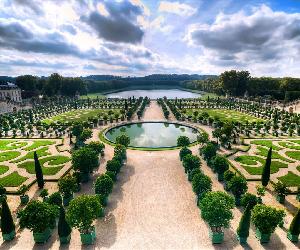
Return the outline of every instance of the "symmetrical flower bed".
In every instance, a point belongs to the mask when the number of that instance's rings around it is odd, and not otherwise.
[[[44,139],[46,140],[38,139],[2,139],[0,142],[0,184],[13,190],[22,184],[29,184],[35,180],[35,174],[33,156],[35,150],[37,152],[43,171],[45,178],[59,178],[64,172],[63,168],[68,169],[67,163],[70,161],[69,153],[65,152],[61,153],[57,151],[56,146],[61,143],[61,139]]]

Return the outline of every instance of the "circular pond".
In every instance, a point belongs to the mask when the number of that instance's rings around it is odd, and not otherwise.
[[[180,136],[187,136],[190,140],[191,144],[197,140],[198,131],[194,128],[180,124],[159,122],[144,122],[142,123],[136,123],[123,125],[109,129],[105,134],[106,138],[110,141],[115,143],[117,137],[123,134],[125,134],[130,137],[130,145],[128,146],[139,148],[162,148],[177,147],[177,138]]]

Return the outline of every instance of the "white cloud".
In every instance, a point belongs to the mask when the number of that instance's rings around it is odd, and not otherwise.
[[[191,6],[187,4],[183,3],[177,2],[161,1],[158,9],[160,12],[164,12],[176,14],[182,16],[190,16],[196,13],[197,10]]]

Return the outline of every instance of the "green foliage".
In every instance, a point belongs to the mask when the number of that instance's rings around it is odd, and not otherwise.
[[[21,153],[17,151],[7,151],[5,152],[1,152],[0,155],[0,162],[8,161],[18,157],[22,154]]]
[[[288,189],[286,184],[281,182],[281,181],[276,182],[278,183],[272,183],[275,193],[280,196],[285,196],[290,190]]]
[[[28,189],[29,188],[25,185],[21,185],[18,189],[18,193],[22,195],[24,195]]]
[[[105,196],[106,197],[112,192],[113,186],[113,181],[108,175],[104,174],[101,174],[96,180],[94,184],[95,192],[96,194],[100,194]]]
[[[102,143],[97,141],[94,141],[90,142],[87,146],[92,149],[99,154],[103,152],[105,147],[106,146]]]
[[[189,145],[190,143],[190,141],[188,137],[186,136],[179,136],[177,139],[177,146],[180,147],[185,147]]]
[[[189,154],[187,155],[183,158],[183,165],[185,169],[186,172],[188,172],[196,168],[199,168],[201,164],[200,158],[199,157],[194,155]]]
[[[297,212],[294,217],[291,223],[289,228],[289,232],[293,235],[299,235],[300,233],[300,209],[298,208]]]
[[[265,188],[267,186],[270,179],[270,171],[272,155],[272,146],[269,150],[265,164],[263,170],[262,177],[261,182],[262,180],[262,184]]]
[[[88,139],[91,138],[92,134],[92,131],[89,129],[83,129],[83,130],[79,136],[77,138],[78,141],[84,142]]]
[[[122,166],[122,163],[114,157],[114,158],[111,159],[113,160],[109,160],[107,161],[106,170],[111,171],[116,173],[120,173],[119,172]]]
[[[227,183],[228,182],[235,176],[235,173],[229,170],[228,170],[224,172],[224,179]]]
[[[58,224],[58,235],[61,237],[66,237],[70,234],[72,230],[70,226],[66,220],[65,215],[65,211],[63,207],[61,205],[60,210],[60,214]]]
[[[6,187],[17,187],[27,180],[29,178],[24,177],[20,175],[19,175],[17,171],[14,171],[14,172],[1,178],[0,179],[0,185],[2,185]]]
[[[82,233],[88,233],[91,231],[92,225],[94,221],[98,216],[102,208],[98,197],[91,195],[80,195],[74,199],[70,202],[69,207],[67,211],[66,216],[67,221],[71,227],[75,227],[76,228]]]
[[[248,205],[249,209],[251,209],[258,203],[256,195],[250,193],[246,193],[242,195],[241,202],[241,204],[245,209]]]
[[[200,152],[203,156],[206,161],[210,161],[214,156],[216,156],[217,149],[216,145],[210,142],[208,143],[200,149]]]
[[[198,168],[194,168],[196,169],[192,169],[188,174],[188,180],[191,181],[192,181],[194,176],[197,174],[202,174],[201,170]]]
[[[261,233],[265,234],[269,234],[274,232],[277,226],[283,219],[284,215],[284,211],[279,209],[273,208],[274,207],[258,204],[253,208],[252,213],[251,219],[256,228],[260,230]]]
[[[192,151],[186,147],[183,147],[180,151],[179,155],[181,162],[183,159],[186,155],[192,154]]]
[[[231,210],[232,209],[234,208],[234,201],[233,197],[224,192],[218,191],[216,192],[208,192],[200,202],[200,206],[202,218],[208,223],[211,228],[217,230],[215,231],[220,231],[222,227],[228,228],[230,224],[230,220],[233,218],[233,214]]]
[[[288,171],[288,173],[286,175],[278,177],[278,181],[279,180],[287,186],[290,187],[294,187],[300,185],[300,176],[290,171]]]
[[[192,186],[193,190],[199,198],[200,198],[204,197],[206,193],[211,191],[212,189],[212,180],[207,176],[201,173],[197,173],[199,174],[194,175],[192,181]]]
[[[77,150],[72,153],[72,162],[73,168],[75,171],[77,170],[83,173],[87,173],[91,172],[94,168],[98,166],[98,155],[95,151],[88,147],[83,147]]]
[[[229,186],[229,190],[236,196],[240,196],[246,192],[248,190],[247,181],[244,177],[235,175],[235,176],[232,177],[228,184]]]
[[[62,207],[62,197],[60,193],[59,192],[55,192],[51,194],[48,199],[47,202],[48,203],[52,205],[55,205],[60,207],[61,205]]]
[[[43,189],[40,194],[40,197],[44,198],[48,196],[49,194],[47,189]]]
[[[44,187],[44,181],[42,169],[36,152],[34,152],[34,157],[35,169],[36,177],[38,185],[38,186],[40,189]]]
[[[76,190],[78,186],[76,178],[69,174],[59,179],[58,184],[59,191],[64,197],[68,197],[72,195]]]
[[[229,164],[226,158],[226,157],[219,155],[217,155],[211,159],[211,166],[218,174],[222,174],[229,169]]]
[[[116,144],[119,144],[124,146],[127,147],[130,145],[130,137],[124,134],[121,135],[116,138]]]
[[[249,236],[249,232],[251,219],[251,210],[250,205],[251,204],[247,205],[245,210],[244,213],[243,213],[237,229],[237,234],[241,237],[247,238]]]
[[[7,199],[2,199],[1,219],[1,230],[2,234],[9,234],[13,231],[15,231],[15,226],[11,212],[6,200]]]
[[[29,202],[27,206],[22,210],[19,213],[20,223],[20,227],[22,228],[26,228],[34,232],[35,233],[42,232],[51,227],[54,225],[56,217],[58,216],[58,207],[56,206],[51,205],[48,203],[43,202],[36,200],[32,200],[34,201]]]
[[[124,145],[118,144],[114,147],[114,155],[116,156],[120,156],[122,160],[122,161],[126,159],[126,147]]]
[[[197,140],[200,144],[204,144],[208,142],[209,141],[209,137],[208,133],[204,132],[202,132],[197,136]]]

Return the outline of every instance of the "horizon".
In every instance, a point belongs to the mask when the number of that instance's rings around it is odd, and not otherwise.
[[[201,1],[193,0],[163,1],[141,0],[118,0],[113,1],[99,0],[65,1],[51,0],[2,0],[0,4],[0,75],[14,77],[21,75],[49,76],[53,71],[65,76],[85,77],[92,75],[109,75],[125,77],[141,77],[153,74],[180,74],[217,75],[228,69],[248,70],[252,76],[283,77],[300,77],[299,43],[300,39],[300,7],[298,1],[269,0],[271,1],[251,0],[240,2],[228,0]]]

